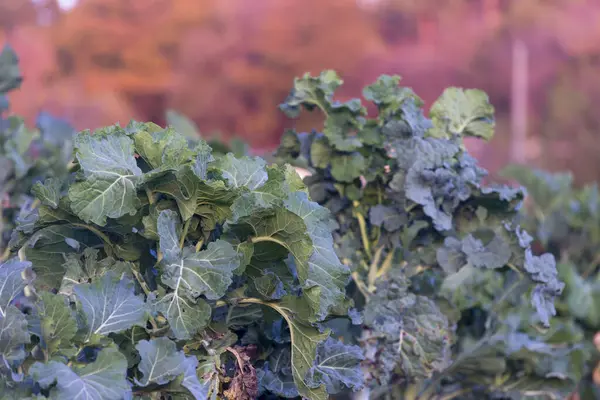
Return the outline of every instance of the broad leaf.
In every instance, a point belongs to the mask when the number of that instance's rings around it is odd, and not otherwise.
[[[76,285],[73,289],[77,299],[80,303],[83,311],[86,316],[85,336],[87,341],[96,335],[107,335],[114,332],[120,332],[130,328],[135,325],[145,327],[147,316],[146,305],[142,296],[135,295],[133,284],[128,278],[118,276],[112,272],[108,272],[100,279],[90,284]]]
[[[345,388],[351,388],[355,391],[361,388],[363,384],[363,372],[360,367],[360,363],[364,358],[362,349],[358,346],[346,345],[341,342],[331,338],[319,344],[316,355],[315,363],[310,373],[310,379],[317,383],[325,383],[328,394],[335,394],[340,392]]]
[[[258,157],[250,157],[246,156],[241,158],[236,158],[232,153],[228,153],[226,156],[221,158],[212,164],[211,167],[217,169],[226,180],[229,186],[235,188],[239,188],[244,187],[251,190],[254,190],[264,185],[268,177],[266,170],[265,171],[266,162]]]
[[[149,340],[143,340],[137,343],[136,348],[140,354],[141,360],[138,368],[141,373],[140,381],[136,379],[136,384],[140,386],[147,386],[152,383],[163,385],[173,380],[185,371],[186,363],[186,358],[183,351],[177,351],[175,343],[166,337],[161,337]]]
[[[76,156],[86,179],[80,181],[71,186],[69,190],[69,197],[73,212],[86,222],[92,222],[102,226],[106,224],[106,218],[118,218],[127,214],[131,215],[135,214],[140,206],[140,202],[137,196],[137,185],[142,173],[135,160],[133,143],[130,137],[117,135],[106,136],[99,134],[91,135],[85,132],[76,137]]]
[[[452,87],[446,89],[440,97],[435,101],[430,110],[430,114],[434,127],[430,134],[437,137],[448,137],[451,135],[464,135],[473,136],[489,140],[493,136],[494,130],[494,108],[489,102],[488,96],[483,91],[475,89],[461,89]]]
[[[53,355],[59,348],[70,346],[72,340],[76,334],[78,329],[74,314],[67,302],[65,297],[61,295],[55,295],[49,292],[43,292],[40,296],[40,301],[37,308],[38,317],[40,321],[41,340],[47,350],[49,355]]]
[[[103,349],[99,352],[95,361],[87,365],[70,367],[62,363],[54,361],[44,364],[37,362],[31,366],[30,373],[35,381],[43,388],[48,389],[54,384],[57,385],[50,390],[54,398],[80,400],[111,400],[123,398],[130,395],[131,389],[126,379],[127,373],[127,362],[125,358],[117,349],[111,347]]]

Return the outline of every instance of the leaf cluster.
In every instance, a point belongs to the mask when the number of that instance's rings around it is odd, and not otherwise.
[[[9,108],[7,93],[20,87],[22,79],[17,56],[11,48],[7,46],[0,53],[0,215],[0,259],[1,261],[12,232],[17,223],[28,223],[22,219],[31,207],[33,200],[30,194],[33,185],[48,178],[65,179],[67,175],[67,163],[71,156],[72,148],[72,137],[75,131],[68,123],[42,111],[38,116],[36,129],[28,129],[22,118],[13,115],[5,116]]]
[[[537,245],[555,255],[560,261],[558,265],[560,277],[565,283],[565,290],[557,302],[557,325],[570,327],[571,334],[562,336],[561,342],[568,344],[579,341],[585,343],[587,364],[584,372],[585,378],[579,385],[580,396],[596,397],[600,394],[598,378],[592,379],[593,370],[599,370],[600,356],[593,339],[600,329],[600,255],[597,250],[600,243],[600,194],[596,183],[575,188],[572,175],[564,172],[550,173],[536,169],[518,165],[509,165],[502,172],[503,176],[517,181],[527,189],[528,199],[523,215],[523,224],[538,235]],[[570,367],[577,368],[578,364]]]
[[[344,292],[351,273],[334,252],[330,211],[309,199],[306,189],[292,166],[269,165],[258,157],[213,154],[207,142],[183,136],[175,128],[133,121],[125,127],[113,126],[79,133],[74,140],[74,168],[68,180],[47,179],[43,184],[36,184],[32,191],[41,205],[27,213],[27,224],[20,224],[9,245],[15,257],[0,267],[0,356],[3,360],[2,383],[8,398],[94,398],[253,399],[264,394],[290,398],[327,399],[329,395],[362,387],[360,363],[364,355],[358,346],[346,345],[334,338],[326,322],[333,317],[347,317],[352,304]],[[18,294],[25,299],[15,303]]]
[[[309,169],[312,174],[304,179],[312,199],[328,208],[335,216],[337,224],[332,227],[336,253],[353,274],[349,294],[364,311],[364,325],[354,338],[366,352],[363,368],[372,389],[371,399],[397,392],[397,398],[431,398],[436,395],[484,398],[501,395],[513,398],[535,391],[557,394],[574,386],[570,375],[558,376],[560,368],[540,369],[543,360],[556,356],[565,362],[567,355],[558,356],[552,346],[538,347],[538,329],[550,327],[550,319],[555,314],[554,299],[562,293],[564,284],[559,281],[554,258],[551,254],[535,255],[531,247],[531,237],[517,224],[518,211],[523,199],[523,190],[496,185],[482,185],[487,173],[466,150],[464,139],[468,137],[490,140],[494,132],[494,110],[485,93],[475,89],[447,88],[431,107],[426,118],[422,100],[409,88],[400,86],[400,77],[384,75],[363,90],[363,98],[374,104],[377,114],[371,117],[359,98],[341,102],[334,99],[335,92],[343,82],[334,71],[325,71],[317,76],[305,75],[296,79],[290,95],[280,107],[286,115],[295,119],[303,110],[321,112],[325,118],[322,128],[308,132],[285,131],[276,155],[280,160]],[[484,353],[490,355],[488,368],[475,367],[468,362],[477,362]],[[527,320],[518,324],[507,310],[515,310]],[[567,348],[564,354],[573,355],[579,348]],[[519,345],[510,338],[519,337]]]

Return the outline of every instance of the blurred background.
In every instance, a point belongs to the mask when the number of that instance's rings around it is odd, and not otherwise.
[[[306,72],[318,73],[323,69],[336,69],[346,82],[339,92],[340,100],[360,96],[363,87],[382,73],[402,75],[404,85],[412,87],[429,104],[448,86],[476,87],[487,91],[497,112],[497,133],[491,144],[470,144],[472,151],[492,173],[510,162],[520,162],[554,171],[570,169],[579,183],[600,179],[600,0],[168,0],[0,0],[0,46],[8,41],[19,55],[25,80],[20,90],[11,95],[12,112],[23,115],[32,124],[38,112],[47,111],[68,120],[81,130],[119,122],[124,126],[131,118],[164,124],[166,110],[172,109],[192,119],[206,137],[218,132],[225,141],[237,136],[250,144],[253,154],[274,150],[285,127],[309,128],[319,121],[288,121],[276,107],[289,92],[294,77]]]

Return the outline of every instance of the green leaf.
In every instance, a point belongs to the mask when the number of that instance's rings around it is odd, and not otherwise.
[[[159,217],[159,226],[160,246],[164,254],[164,260],[162,281],[176,291],[195,298],[203,295],[210,299],[215,300],[222,297],[231,283],[233,272],[239,265],[240,260],[237,252],[230,243],[219,239],[214,242],[209,243],[206,250],[196,252],[191,248],[187,248],[182,253],[178,247],[178,234],[171,222],[175,216],[172,211],[162,211]]]
[[[102,278],[90,284],[83,284],[74,286],[73,290],[79,302],[86,317],[86,341],[97,335],[107,335],[113,332],[120,332],[135,326],[146,327],[147,313],[146,305],[142,296],[135,296],[132,282],[126,277],[119,278],[114,272],[109,271]]]
[[[363,372],[360,367],[360,363],[364,358],[362,350],[359,346],[350,345],[346,345],[339,341],[328,337],[327,340],[319,344],[314,365],[309,373],[309,379],[317,383],[325,383],[328,394],[333,394],[340,393],[345,387],[353,389],[355,391],[361,388],[364,383]]]
[[[97,245],[102,242],[99,238],[89,231],[83,228],[76,228],[65,225],[53,225],[40,230],[30,237],[26,244],[22,247],[22,252],[28,261],[32,262],[36,276],[35,286],[39,288],[45,288],[52,289],[60,287],[65,271],[63,265],[68,254],[79,252],[89,247]]]
[[[87,365],[70,367],[57,361],[51,361],[46,364],[37,362],[31,366],[30,373],[34,380],[39,383],[42,388],[47,389],[56,383],[56,386],[50,389],[53,398],[85,400],[111,400],[125,398],[132,392],[126,379],[127,375],[127,360],[116,348],[110,347],[100,350],[95,361]]]
[[[169,108],[166,112],[166,120],[167,124],[174,128],[177,132],[186,137],[192,139],[197,139],[201,137],[200,132],[197,126],[193,121],[181,114]]]
[[[308,382],[305,380],[315,361],[316,357],[317,348],[321,342],[325,341],[329,336],[329,329],[322,333],[308,323],[306,316],[311,314],[310,306],[303,299],[290,296],[285,296],[281,303],[264,303],[282,315],[287,323],[291,333],[292,357],[292,371],[295,383],[300,395],[312,400],[327,400],[329,397],[325,389],[325,385],[320,385],[313,382]]]
[[[280,347],[271,353],[264,368],[257,371],[257,377],[262,388],[276,395],[286,398],[293,398],[298,397],[298,390],[294,381],[294,377],[292,372],[291,355],[291,349],[288,347]]]
[[[61,295],[55,295],[49,292],[44,292],[40,294],[40,301],[37,306],[38,315],[40,319],[41,334],[41,338],[50,356],[52,355],[63,346],[67,347],[77,332],[78,327],[72,311],[66,301],[65,297]]]
[[[323,169],[327,168],[330,162],[332,154],[332,149],[329,147],[327,137],[318,137],[312,141],[311,146],[310,152],[311,158],[311,162],[314,167]]]
[[[0,360],[12,361],[16,360],[20,361],[24,359],[26,354],[21,345],[30,343],[30,334],[28,331],[28,323],[25,315],[12,305],[10,305],[2,309],[2,315],[0,315]]]
[[[91,248],[87,248],[80,254],[69,254],[66,261],[63,265],[65,271],[60,288],[59,293],[68,296],[73,296],[73,286],[84,283],[90,283],[105,275],[107,272],[111,271],[118,276],[131,273],[131,264],[121,261],[116,261],[110,257],[99,260],[99,250]]]
[[[35,184],[32,188],[32,194],[36,196],[41,202],[43,204],[54,209],[58,208],[61,193],[62,183],[59,179],[55,178],[47,178],[43,184],[39,182]]]
[[[365,172],[366,166],[366,161],[363,155],[357,152],[353,153],[347,154],[334,154],[331,158],[331,175],[337,180],[343,182],[351,182],[360,177]]]
[[[5,316],[7,309],[12,302],[22,293],[26,286],[30,283],[32,279],[30,271],[31,269],[31,262],[25,261],[19,261],[16,257],[0,264],[0,317]]]
[[[268,179],[265,184],[251,192],[244,193],[237,198],[231,207],[232,213],[231,222],[237,222],[240,218],[251,216],[252,214],[259,213],[277,206],[280,206],[290,190],[288,184],[286,176],[289,173],[285,169],[275,166],[267,168]]]
[[[135,144],[135,149],[139,154],[148,164],[152,168],[156,170],[176,170],[181,166],[192,160],[195,153],[188,146],[188,142],[182,135],[178,134],[171,128],[164,129],[154,124],[147,124],[147,130],[139,130],[132,136]]]
[[[162,268],[164,272],[160,280],[173,290],[157,301],[156,308],[167,317],[172,330],[178,339],[189,339],[207,324],[211,314],[211,308],[204,300],[195,300],[202,295],[214,300],[221,298],[225,293],[232,281],[233,271],[239,267],[240,258],[237,252],[230,243],[222,240],[209,243],[206,250],[197,252],[192,248],[187,248],[182,251],[179,247],[179,224],[177,215],[171,210],[161,211],[158,221],[158,228],[160,239],[160,247],[163,254]]]
[[[211,164],[211,168],[217,169],[227,182],[228,186],[234,188],[240,188],[245,187],[250,190],[254,190],[264,185],[268,178],[267,170],[265,170],[266,162],[262,159],[258,157],[253,157],[245,156],[237,159],[232,153],[229,153]]]
[[[82,219],[87,222],[92,222],[103,227],[106,223],[106,218],[118,218],[127,214],[134,215],[141,205],[137,195],[137,185],[142,173],[135,161],[133,141],[125,135],[112,135],[106,136],[99,134],[92,135],[88,132],[83,132],[76,137],[76,156],[86,179],[73,184],[69,189],[69,198],[71,202],[71,209]]]
[[[184,166],[174,174],[170,173],[162,177],[155,179],[148,183],[149,188],[153,191],[171,196],[177,203],[183,221],[187,221],[197,212],[199,207],[203,205],[209,208],[219,216],[219,220],[224,220],[229,214],[229,208],[237,196],[237,194],[228,189],[223,181],[204,181],[198,176],[190,166]]]
[[[454,135],[463,135],[479,137],[485,140],[490,140],[494,133],[494,107],[489,103],[489,99],[486,93],[480,90],[474,89],[463,89],[452,87],[444,90],[442,94],[433,104],[430,111],[430,117],[434,125],[433,129],[429,131],[429,135],[440,138],[448,138]]]
[[[135,379],[136,384],[143,387],[153,383],[160,385],[168,383],[184,372],[185,362],[186,358],[183,351],[177,351],[175,342],[165,337],[154,338],[148,341],[144,340],[139,341],[136,347],[141,356],[141,360],[138,369],[141,374],[141,380]]]
[[[364,312],[365,325],[373,331],[367,336],[372,339],[365,350],[368,356],[367,360],[374,370],[373,374],[383,383],[387,383],[395,373],[408,380],[430,378],[433,373],[444,370],[450,363],[450,347],[449,326],[447,318],[431,299],[408,292],[409,282],[401,270],[394,270],[389,274],[377,282],[375,292],[369,299]]]
[[[196,400],[204,400],[208,398],[213,382],[209,379],[199,379],[197,371],[199,364],[198,359],[195,357],[185,357],[183,365],[183,370],[184,376],[182,384],[192,394]]]
[[[295,192],[285,201],[285,207],[290,211],[301,218],[305,225],[312,244],[311,253],[307,261],[303,258],[296,257],[298,261],[297,265],[299,277],[305,289],[314,288],[319,288],[319,290],[305,293],[317,315],[317,319],[322,320],[332,308],[341,304],[345,298],[345,288],[350,278],[350,272],[348,267],[341,263],[334,249],[333,238],[331,233],[335,226],[335,222],[331,219],[331,215],[328,210],[309,200],[307,194],[303,192]]]

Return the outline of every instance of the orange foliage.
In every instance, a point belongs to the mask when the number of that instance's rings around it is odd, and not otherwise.
[[[154,0],[85,0],[51,27],[50,34],[55,44],[58,56],[58,71],[60,76],[78,75],[82,77],[86,88],[90,93],[111,91],[130,93],[151,93],[164,91],[169,81],[169,72],[176,61],[173,57],[177,52],[184,33],[192,27],[199,26],[211,11],[213,2],[197,0],[190,1]]]
[[[373,20],[352,1],[342,0],[305,0],[301,2],[274,0],[251,2],[238,0],[223,3],[209,28],[197,30],[188,36],[182,47],[170,98],[172,106],[197,121],[202,130],[222,129],[228,134],[237,134],[251,141],[257,147],[271,146],[277,143],[283,120],[276,106],[288,94],[293,78],[305,72],[317,73],[324,68],[337,69],[348,82],[343,92],[353,95],[359,93],[364,82],[359,66],[375,54],[383,51],[381,37]]]

